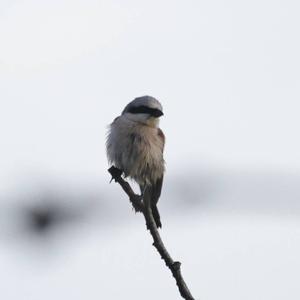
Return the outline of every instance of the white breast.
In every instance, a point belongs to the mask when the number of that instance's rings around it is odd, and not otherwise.
[[[164,168],[163,150],[164,146],[163,141],[158,133],[158,128],[145,125],[129,120],[122,116],[114,121],[111,125],[107,141],[107,152],[109,161],[117,167],[125,172],[125,176],[129,176],[135,180],[140,184],[146,184],[148,185],[154,183],[163,176]]]

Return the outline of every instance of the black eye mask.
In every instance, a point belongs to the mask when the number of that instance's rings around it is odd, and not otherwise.
[[[163,112],[161,110],[152,108],[145,106],[139,106],[135,107],[131,107],[128,111],[129,113],[136,114],[142,113],[151,115],[152,116],[157,118],[163,115]]]

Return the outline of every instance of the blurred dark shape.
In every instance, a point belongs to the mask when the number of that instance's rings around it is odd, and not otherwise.
[[[63,234],[64,229],[74,228],[74,229],[82,224],[87,224],[93,219],[93,215],[97,216],[97,220],[102,220],[103,204],[102,198],[99,193],[95,192],[94,190],[80,189],[77,187],[70,189],[61,189],[55,186],[48,187],[32,189],[30,193],[26,193],[15,202],[19,203],[16,208],[18,212],[18,217],[14,220],[18,220],[19,228],[25,233],[37,236],[48,236],[53,233]]]
[[[20,246],[26,246],[30,252],[33,248],[41,253],[56,253],[64,245],[68,245],[71,240],[85,233],[94,230],[101,232],[102,228],[113,224],[117,224],[124,214],[122,210],[115,209],[116,206],[114,201],[108,201],[109,197],[104,196],[103,191],[98,185],[98,183],[79,183],[61,182],[49,180],[42,182],[25,182],[17,185],[6,193],[0,194],[1,209],[0,210],[0,247],[4,245],[13,245],[15,249]],[[115,218],[113,223],[110,221]]]
[[[300,213],[300,186],[299,188],[300,177],[298,173],[294,172],[276,172],[268,170],[218,170],[210,169],[212,170],[190,171],[192,176],[188,177],[181,174],[166,181],[165,188],[163,192],[164,201],[160,203],[166,205],[166,209],[176,211],[183,209],[191,210],[201,207],[199,211],[233,213],[248,213],[263,214],[267,216],[294,216],[298,217]]]
[[[28,223],[32,231],[36,232],[37,233],[45,233],[50,230],[56,225],[64,219],[62,214],[61,213],[61,209],[57,207],[45,205],[44,207],[34,207],[28,210],[27,213],[27,217]]]
[[[91,226],[97,226],[97,230],[104,227],[111,227],[125,222],[138,220],[131,213],[127,199],[121,193],[120,189],[108,185],[108,180],[101,183],[97,182],[79,182],[74,183],[55,181],[47,179],[42,182],[21,184],[15,186],[11,193],[1,194],[0,225],[0,239],[11,239],[17,241],[31,241],[35,239],[39,242],[41,237],[44,244],[45,238],[52,242],[56,238],[72,237],[72,231],[76,234],[84,230],[90,230]],[[165,217],[168,213],[179,219],[184,208],[184,215],[188,216],[191,211],[199,209],[199,214],[217,212],[240,214],[247,213],[263,214],[267,216],[300,216],[300,190],[299,185],[300,177],[298,173],[289,173],[265,171],[234,171],[200,168],[190,171],[191,176],[187,177],[187,172],[182,172],[166,178],[162,196],[162,200],[159,204]]]

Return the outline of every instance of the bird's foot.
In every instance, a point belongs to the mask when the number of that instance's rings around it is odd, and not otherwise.
[[[109,174],[110,173],[112,177],[110,181],[111,182],[113,180],[117,181],[121,176],[123,172],[123,171],[113,166],[112,167],[108,169]]]
[[[130,200],[132,204],[133,208],[135,211],[136,212],[141,212],[143,210],[143,206],[142,197],[140,195],[134,194],[130,196]]]
[[[132,200],[136,202],[141,202],[143,199],[143,197],[144,196],[135,194],[131,196]]]

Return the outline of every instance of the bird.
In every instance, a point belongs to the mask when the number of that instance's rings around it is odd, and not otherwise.
[[[126,105],[120,116],[116,117],[109,127],[106,143],[107,156],[109,163],[120,170],[127,177],[134,180],[139,185],[141,193],[141,198],[145,205],[150,208],[157,228],[161,228],[162,226],[158,209],[157,204],[161,194],[165,169],[165,162],[163,154],[165,143],[165,136],[163,132],[159,127],[159,118],[164,115],[162,105],[158,100],[151,96],[142,96],[136,98]]]

